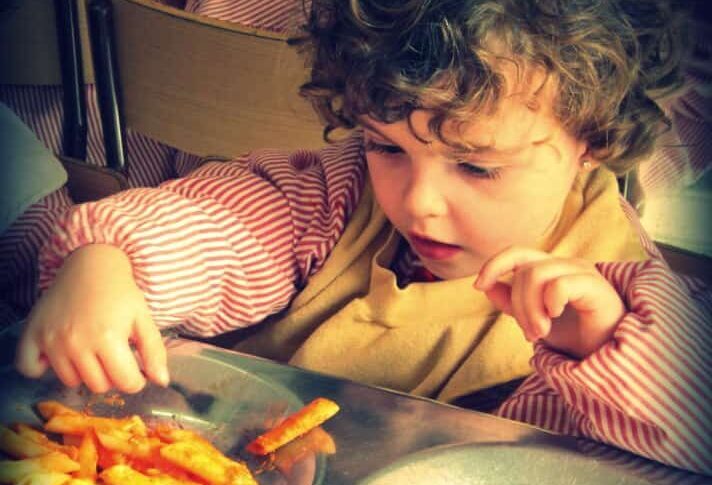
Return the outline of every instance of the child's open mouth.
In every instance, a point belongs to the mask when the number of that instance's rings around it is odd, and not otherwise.
[[[463,249],[459,246],[440,242],[416,235],[412,233],[410,235],[410,242],[416,252],[423,258],[434,260],[444,260],[453,257]]]

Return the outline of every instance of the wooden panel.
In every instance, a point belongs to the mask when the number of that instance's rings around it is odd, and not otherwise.
[[[145,0],[114,0],[114,19],[117,41],[117,52],[126,124],[139,131],[186,151],[203,155],[234,156],[254,148],[303,148],[323,146],[322,128],[309,104],[299,97],[297,90],[306,75],[304,64],[293,48],[287,46],[285,37],[252,29],[245,29],[229,23],[212,20],[166,8]]]

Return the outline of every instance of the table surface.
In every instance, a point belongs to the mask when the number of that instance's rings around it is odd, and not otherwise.
[[[282,385],[289,389],[306,403],[319,396],[335,400],[341,407],[340,412],[323,426],[336,441],[337,453],[328,457],[324,482],[328,484],[345,484],[356,483],[380,469],[395,464],[393,477],[405,477],[404,469],[408,467],[435,473],[432,467],[441,465],[464,468],[482,467],[480,480],[466,480],[461,483],[514,483],[509,475],[518,472],[512,461],[521,459],[530,476],[515,483],[557,483],[584,484],[595,473],[603,480],[594,479],[589,483],[613,483],[602,478],[606,473],[616,477],[616,484],[661,483],[709,483],[709,479],[661,465],[613,448],[547,432],[525,424],[441,403],[437,401],[365,385],[247,355],[194,342],[180,342],[183,349],[203,353]],[[423,483],[453,483],[444,477],[429,476]],[[527,458],[542,461],[542,466],[537,469],[527,468]],[[492,461],[504,461],[513,470],[507,471],[493,465]],[[460,462],[463,451],[472,457],[472,465]],[[429,468],[414,465],[418,460],[431,461]],[[548,450],[553,458],[539,454],[538,450]],[[495,470],[506,475],[499,478],[492,475]],[[571,476],[561,476],[562,470],[571,472]],[[400,483],[413,483],[411,478]],[[377,480],[373,483],[394,483]],[[575,476],[580,473],[588,476]]]
[[[174,339],[169,344],[169,355],[199,355],[241,370],[287,389],[305,403],[317,397],[326,397],[338,403],[341,409],[337,415],[322,426],[336,443],[336,453],[319,458],[320,467],[319,482],[324,484],[439,483],[537,483],[582,485],[589,483],[643,484],[650,483],[679,484],[710,483],[710,479],[661,465],[613,448],[546,432],[528,425],[414,396],[365,385],[188,340]],[[16,338],[4,331],[0,337],[0,369],[7,373],[12,360],[12,346]]]

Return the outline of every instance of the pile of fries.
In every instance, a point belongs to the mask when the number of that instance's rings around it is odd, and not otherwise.
[[[184,484],[207,485],[257,485],[256,481],[245,463],[228,458],[208,441],[195,432],[177,428],[171,424],[159,424],[150,427],[138,416],[119,418],[98,417],[79,412],[55,401],[42,401],[37,406],[38,412],[45,420],[43,432],[25,424],[15,424],[10,428],[0,425],[0,450],[16,460],[0,461],[0,483],[27,485],[85,485],[94,484],[177,485]],[[246,450],[256,455],[269,454],[298,437],[303,435],[320,436],[327,434],[317,427],[337,412],[339,407],[328,399],[319,398],[248,444]],[[333,452],[333,440],[322,451]],[[58,437],[62,441],[53,441],[48,434]]]

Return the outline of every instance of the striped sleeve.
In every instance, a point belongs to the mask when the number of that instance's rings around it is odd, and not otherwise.
[[[208,336],[255,323],[284,308],[309,276],[319,269],[343,232],[346,223],[360,196],[365,174],[360,139],[358,135],[318,152],[301,151],[290,154],[274,150],[257,152],[244,159],[226,163],[207,163],[186,177],[167,182],[156,188],[132,189],[100,201],[76,206],[60,219],[57,228],[40,255],[40,288],[48,288],[67,254],[83,245],[97,243],[111,244],[123,250],[131,260],[136,282],[143,291],[158,325],[179,326],[181,330],[195,335]]]
[[[60,215],[70,207],[71,203],[65,187],[47,195],[32,205],[14,221],[12,225],[0,235],[0,294],[2,298],[5,317],[0,316],[0,327],[13,322],[27,314],[34,303],[37,295],[37,257],[40,248],[51,232],[54,223]]]
[[[617,327],[613,339],[593,354],[580,361],[558,353],[538,343],[532,365],[536,371],[497,412],[502,416],[527,422],[556,432],[590,438],[620,447],[667,464],[712,475],[712,411],[707,403],[712,402],[712,358],[709,350],[711,343],[712,300],[708,292],[695,281],[689,285],[658,260],[634,263],[600,263],[598,269],[619,291],[629,311]]]

